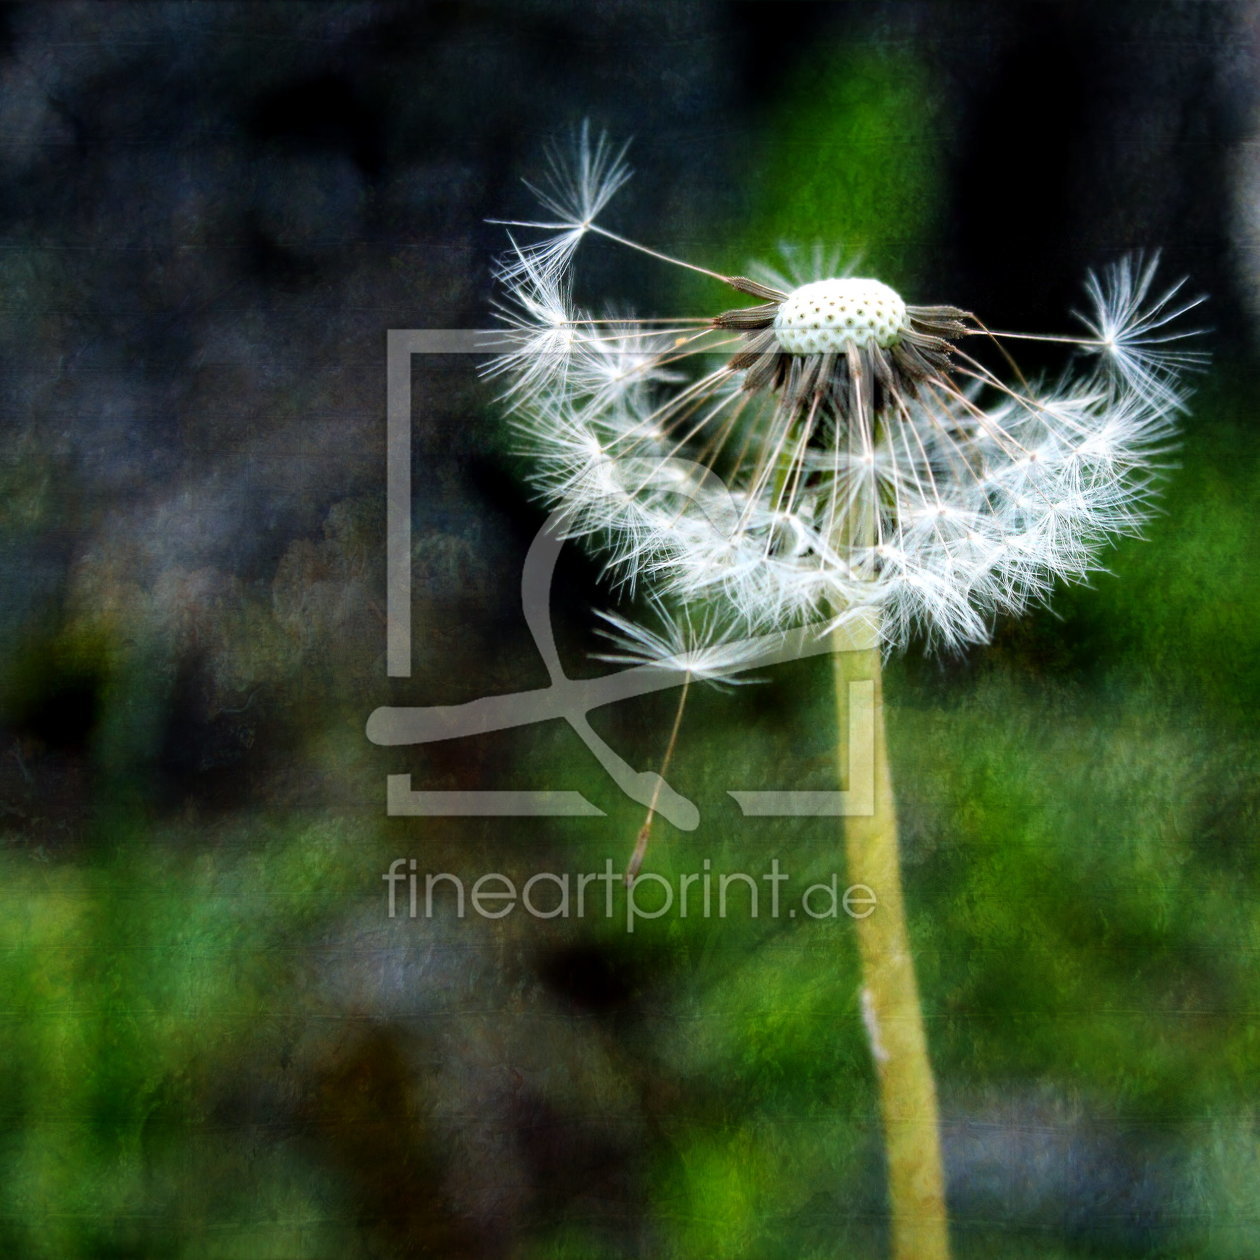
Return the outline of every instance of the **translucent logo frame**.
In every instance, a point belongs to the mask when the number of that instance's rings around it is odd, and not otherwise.
[[[558,655],[549,619],[552,576],[564,540],[554,512],[532,541],[521,574],[522,612],[551,680],[546,687],[475,698],[453,706],[381,706],[367,720],[366,737],[379,746],[408,746],[477,735],[557,719],[567,723],[622,793],[644,806],[655,800],[655,810],[681,830],[695,829],[701,818],[696,805],[653,772],[634,769],[592,729],[587,715],[594,709],[648,693],[682,686],[687,676],[682,670],[639,664],[590,679],[569,678]],[[387,438],[386,667],[389,678],[410,678],[412,671],[412,360],[416,355],[488,354],[502,348],[502,335],[469,329],[405,329],[387,333]],[[848,688],[848,787],[842,791],[763,788],[726,789],[744,816],[871,816],[874,808],[874,681],[853,681]],[[386,809],[390,816],[604,816],[605,812],[579,792],[561,788],[436,790],[413,786],[411,772],[386,775]],[[747,670],[833,651],[831,644],[815,625],[740,641],[748,650]]]

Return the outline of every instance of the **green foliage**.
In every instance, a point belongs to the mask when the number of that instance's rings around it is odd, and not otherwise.
[[[927,67],[903,47],[873,43],[822,46],[797,67],[778,107],[766,121],[758,154],[760,165],[748,178],[759,190],[754,223],[745,233],[745,241],[756,256],[764,256],[768,244],[783,242],[808,248],[816,241],[826,249],[839,248],[845,258],[860,259],[859,274],[873,274],[897,287],[915,279],[918,258],[932,248],[938,227],[945,146],[944,106]]]
[[[295,956],[285,945],[323,917],[343,895],[353,847],[343,829],[318,823],[282,831],[257,823],[244,835],[220,837],[222,848],[196,854],[151,829],[118,836],[111,856],[90,864],[37,864],[13,858],[4,861],[5,914],[0,919],[0,1007],[5,1013],[0,1053],[9,1069],[0,1085],[0,1106],[8,1133],[0,1191],[0,1233],[6,1254],[63,1259],[105,1255],[315,1256],[328,1241],[324,1179],[295,1152],[228,1129],[211,1105],[244,1048],[260,1056],[283,1030],[285,1006],[292,1003]]]

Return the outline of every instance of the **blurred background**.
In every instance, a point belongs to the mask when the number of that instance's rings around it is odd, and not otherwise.
[[[907,653],[887,681],[911,920],[940,1097],[958,1256],[1254,1258],[1260,1251],[1258,751],[1256,317],[1260,310],[1260,6],[1247,2],[882,0],[842,3],[95,3],[0,8],[0,1253],[16,1257],[583,1257],[879,1257],[887,1231],[872,1073],[857,1006],[856,946],[846,921],[663,916],[628,935],[620,918],[388,918],[382,874],[396,857],[463,876],[622,869],[642,820],[567,727],[550,725],[416,748],[376,749],[362,731],[376,705],[452,703],[547,682],[518,605],[519,565],[544,515],[523,488],[501,411],[470,356],[428,357],[414,365],[414,676],[387,680],[384,657],[385,330],[479,327],[492,321],[491,258],[506,242],[487,217],[528,217],[546,145],[585,118],[632,143],[635,177],[609,212],[612,229],[728,273],[790,245],[841,244],[913,301],[957,303],[998,327],[1067,330],[1087,271],[1134,250],[1163,250],[1162,274],[1199,295],[1211,354],[1158,521],[1110,554],[1111,570],[958,658]],[[670,779],[703,815],[688,835],[659,821],[645,870],[761,872],[775,859],[797,885],[844,872],[834,820],[740,820],[727,787],[831,787],[833,721],[825,660],[776,668],[764,686],[693,695]],[[606,812],[600,819],[386,818],[386,774],[426,788],[576,788]],[[582,248],[584,299],[622,302],[645,314],[721,309],[725,295],[590,240]],[[596,673],[592,609],[616,602],[592,561],[565,554],[553,608],[563,658],[574,673]],[[595,714],[597,729],[637,768],[657,765],[674,711],[667,693]]]

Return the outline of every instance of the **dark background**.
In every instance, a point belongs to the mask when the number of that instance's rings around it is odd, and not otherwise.
[[[414,371],[415,676],[387,683],[384,664],[385,331],[487,326],[500,217],[526,216],[545,144],[585,118],[632,143],[635,178],[615,204],[617,231],[732,272],[786,240],[851,243],[914,300],[958,303],[1000,328],[1061,329],[1087,271],[1136,249],[1163,250],[1162,274],[1205,294],[1212,356],[1160,522],[1102,577],[961,659],[907,657],[890,679],[910,899],[942,1099],[960,1255],[1255,1256],[1256,849],[1255,413],[1257,6],[1240,2],[498,3],[103,3],[0,8],[0,828],[3,896],[0,1250],[15,1256],[558,1256],[879,1254],[884,1224],[878,1146],[849,935],[751,923],[670,924],[630,937],[614,923],[387,921],[379,874],[399,855],[435,871],[593,870],[623,862],[639,820],[564,731],[520,731],[409,752],[369,746],[362,723],[378,703],[451,703],[546,680],[519,618],[519,562],[543,515],[522,487],[500,413],[467,355],[426,362]],[[697,699],[676,771],[713,821],[659,860],[747,869],[777,853],[829,873],[840,859],[826,827],[741,829],[722,797],[726,771],[829,774],[829,717],[804,662],[755,694]],[[385,818],[384,775],[405,772],[433,787],[578,786],[609,812],[598,824]],[[584,283],[647,310],[693,299],[635,258],[594,249]],[[567,556],[555,600],[566,652],[592,646],[590,608],[613,600],[592,562]],[[638,765],[655,763],[671,716],[665,700],[607,716],[600,728]]]

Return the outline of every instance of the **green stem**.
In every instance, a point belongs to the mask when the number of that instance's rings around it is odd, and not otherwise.
[[[949,1248],[935,1085],[928,1055],[902,895],[895,809],[887,752],[883,704],[880,648],[869,625],[857,630],[845,627],[834,633],[834,674],[840,721],[839,762],[841,775],[866,774],[868,756],[874,784],[873,813],[845,816],[845,842],[849,883],[866,885],[875,893],[877,905],[867,917],[856,920],[863,982],[861,1004],[877,1072],[887,1162],[893,1260],[948,1260]],[[850,683],[874,682],[874,733],[870,749],[848,748]]]

